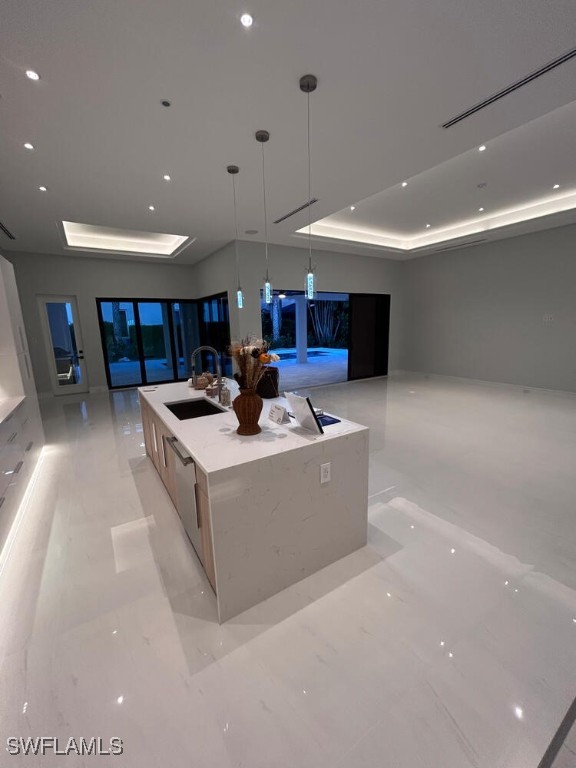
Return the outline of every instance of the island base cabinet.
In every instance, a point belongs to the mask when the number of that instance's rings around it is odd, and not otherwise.
[[[141,399],[140,403],[143,429],[146,451],[152,460],[175,506],[177,506],[176,484],[174,458],[168,448],[166,442],[167,437],[172,437],[170,432],[147,404]]]
[[[201,552],[199,556],[209,581],[214,591],[216,591],[215,569],[210,514],[209,499],[199,483],[196,486],[196,498],[198,523],[200,530]]]
[[[145,401],[141,398],[140,403],[144,437],[146,450],[163,482],[168,493],[182,520],[189,537],[204,568],[212,588],[216,591],[215,570],[213,550],[209,502],[207,492],[207,476],[197,468],[197,475],[198,483],[195,487],[196,501],[196,521],[187,521],[187,510],[179,508],[176,474],[175,457],[172,450],[168,447],[167,440],[172,434]],[[187,529],[196,522],[199,530],[198,541],[192,540],[197,538]]]

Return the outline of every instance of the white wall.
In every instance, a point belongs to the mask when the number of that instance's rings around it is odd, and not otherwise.
[[[398,368],[403,341],[402,332],[403,315],[401,262],[386,259],[313,250],[313,263],[317,270],[318,290],[355,293],[385,293],[391,295],[389,371]],[[229,293],[231,334],[234,339],[253,333],[261,334],[260,292],[265,276],[265,253],[263,245],[241,241],[239,245],[240,276],[245,300],[244,310],[236,309],[236,278],[234,244],[229,245],[195,265],[195,284],[201,296],[225,291]],[[272,245],[269,247],[270,277],[275,289],[294,290],[303,290],[308,260],[307,249]]]
[[[85,256],[69,257],[12,253],[6,255],[14,264],[30,346],[30,350],[38,391],[44,394],[51,391],[49,370],[38,307],[37,294],[76,295],[90,388],[107,387],[95,298],[130,298],[191,299],[227,291],[230,299],[231,338],[239,338],[250,333],[261,333],[260,290],[265,270],[263,245],[239,242],[242,285],[245,296],[245,308],[240,312],[236,307],[236,280],[234,247],[232,243],[195,265],[184,266],[98,259]],[[313,263],[318,266],[319,290],[347,292],[391,293],[391,318],[390,369],[398,367],[401,325],[400,264],[388,260],[335,253],[313,252]],[[290,290],[303,289],[307,255],[306,249],[278,246],[270,246],[270,271],[275,287]]]
[[[37,298],[40,294],[72,295],[77,297],[79,318],[83,339],[89,386],[94,388],[107,386],[95,298],[119,297],[188,299],[196,297],[193,267],[98,259],[83,256],[71,257],[11,253],[6,255],[14,265],[38,392],[43,393],[51,392],[50,376],[40,320]]]
[[[562,390],[576,391],[576,226],[570,226],[541,232],[465,249],[458,249],[405,262],[403,266],[406,311],[404,321],[406,334],[400,367],[410,370]],[[553,322],[543,322],[544,314],[553,314]]]
[[[389,367],[562,390],[576,391],[576,225],[536,233],[470,248],[449,251],[404,262],[314,250],[312,259],[317,268],[319,291],[389,293],[391,297],[390,355]],[[6,254],[15,267],[38,391],[50,392],[49,375],[36,294],[77,295],[90,387],[106,386],[95,297],[192,298],[228,291],[232,338],[261,332],[259,294],[265,270],[263,245],[239,242],[241,281],[245,296],[245,309],[238,311],[235,303],[236,281],[233,243],[194,266],[182,266],[73,257]],[[302,290],[307,262],[306,249],[270,245],[270,275],[276,289]],[[553,314],[553,322],[543,322],[544,314]]]

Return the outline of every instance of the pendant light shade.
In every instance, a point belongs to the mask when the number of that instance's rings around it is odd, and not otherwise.
[[[304,75],[300,80],[300,87],[301,91],[307,94],[307,149],[308,171],[308,246],[309,254],[307,271],[305,281],[305,295],[308,300],[314,299],[317,290],[315,270],[312,263],[311,205],[310,201],[312,200],[311,191],[311,157],[310,134],[310,94],[317,89],[317,78],[313,75]]]
[[[240,281],[240,267],[239,262],[238,239],[237,203],[236,178],[239,172],[239,167],[235,165],[228,165],[227,171],[230,175],[232,180],[234,211],[235,239],[235,260],[236,268],[237,290],[237,308],[242,309],[244,305],[244,299]]]
[[[263,296],[266,304],[271,304],[273,300],[273,290],[269,275],[269,259],[268,244],[267,217],[266,190],[265,158],[264,145],[269,141],[270,135],[268,131],[262,130],[256,132],[255,137],[257,141],[261,144],[262,154],[262,175],[263,197],[264,226],[265,240],[265,274],[263,290]]]

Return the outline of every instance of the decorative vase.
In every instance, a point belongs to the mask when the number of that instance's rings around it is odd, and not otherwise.
[[[246,436],[255,435],[261,432],[258,422],[263,406],[262,398],[257,394],[255,388],[241,388],[240,393],[234,400],[232,405],[239,422],[239,426],[237,429],[237,434]]]

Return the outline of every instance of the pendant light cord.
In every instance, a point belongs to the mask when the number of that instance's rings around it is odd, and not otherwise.
[[[265,252],[266,274],[266,281],[269,282],[269,265],[268,242],[267,217],[266,183],[265,170],[265,165],[264,142],[261,143],[262,153],[262,169],[263,191],[264,222],[265,242]]]
[[[307,96],[307,142],[308,164],[308,228],[309,254],[309,272],[312,272],[312,262],[311,255],[312,251],[311,244],[311,160],[310,137],[310,91],[308,91]]]
[[[233,174],[232,177],[233,194],[234,206],[235,239],[235,253],[236,271],[238,290],[240,290],[239,256],[238,247],[238,232],[237,209],[237,198],[236,191],[235,174]]]

